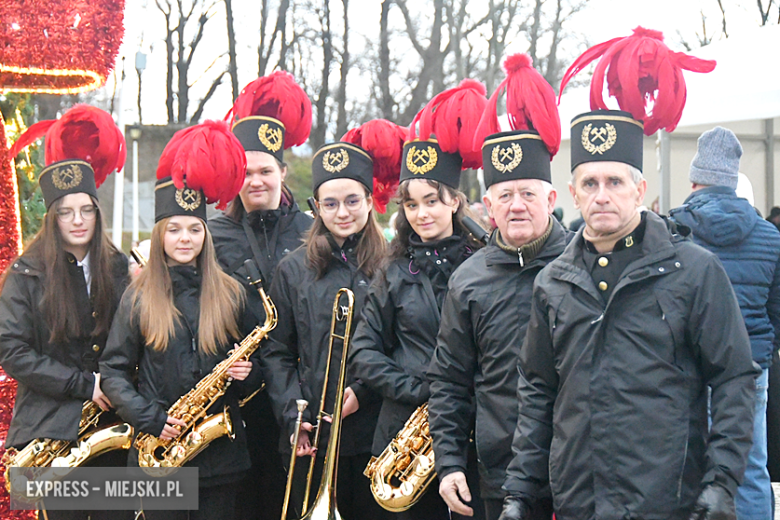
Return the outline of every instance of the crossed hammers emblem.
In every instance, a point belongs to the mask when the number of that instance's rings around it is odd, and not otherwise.
[[[605,128],[602,127],[598,128],[594,128],[591,130],[591,134],[593,137],[591,138],[591,142],[595,142],[595,139],[601,139],[602,143],[607,141],[606,140],[604,136],[605,136],[607,132]]]
[[[507,160],[511,161],[514,157],[514,152],[512,148],[503,148],[500,152],[500,160],[502,163],[506,161]]]
[[[420,160],[427,162],[429,155],[427,151],[425,150],[420,150],[415,152],[414,156],[414,160],[415,164],[419,163]]]
[[[183,198],[189,202],[193,202],[196,200],[196,196],[194,190],[189,189],[185,189],[183,193]]]

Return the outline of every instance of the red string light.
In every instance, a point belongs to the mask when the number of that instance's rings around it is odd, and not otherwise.
[[[124,0],[0,0],[0,92],[28,92],[62,94],[73,94],[97,88],[103,83],[113,68],[124,33],[123,18]]]

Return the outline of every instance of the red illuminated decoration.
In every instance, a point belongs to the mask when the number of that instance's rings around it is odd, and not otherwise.
[[[124,34],[123,18],[124,0],[87,1],[83,0],[0,0],[0,92],[20,92],[62,94],[72,94],[92,90],[101,86],[113,68]]]

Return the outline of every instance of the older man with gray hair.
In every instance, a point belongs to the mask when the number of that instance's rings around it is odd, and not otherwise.
[[[532,67],[527,55],[516,55],[506,59],[508,94],[517,92],[513,85],[534,83],[541,86],[536,92],[553,101],[547,105],[530,93],[523,100],[527,113],[516,115],[516,120],[533,119],[535,130],[517,130],[492,134],[485,138],[482,147],[484,175],[487,192],[482,200],[497,228],[492,234],[488,245],[463,263],[450,278],[448,295],[443,305],[440,331],[428,374],[430,385],[429,416],[441,495],[454,513],[469,515],[473,512],[466,504],[475,490],[469,489],[465,477],[467,449],[473,421],[472,411],[476,402],[476,429],[474,434],[480,469],[480,496],[485,504],[486,520],[497,520],[505,493],[502,489],[506,468],[512,458],[511,447],[517,416],[517,361],[530,314],[533,283],[538,273],[561,253],[571,235],[552,217],[557,195],[551,184],[550,160],[560,144],[560,125],[552,89]],[[550,520],[552,513],[549,497],[534,510],[534,518]],[[508,99],[507,106],[518,106],[517,97]]]

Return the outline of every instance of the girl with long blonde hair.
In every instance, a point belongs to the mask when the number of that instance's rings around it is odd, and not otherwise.
[[[224,123],[209,121],[176,133],[161,156],[155,193],[155,224],[151,236],[150,257],[141,274],[131,285],[123,298],[111,329],[106,352],[101,361],[105,391],[121,416],[135,427],[137,433],[146,433],[165,439],[176,438],[188,424],[167,414],[168,408],[210,373],[244,335],[245,293],[240,284],[222,271],[217,262],[212,239],[206,224],[206,203],[219,201],[221,205],[234,197],[240,188],[245,168],[243,149]],[[234,441],[227,436],[216,439],[203,451],[185,465],[199,467],[199,510],[193,518],[232,519],[236,498],[235,485],[250,466],[238,400],[260,386],[261,376],[257,361],[236,361],[227,373],[236,381],[207,413],[229,408],[235,435]],[[146,518],[189,519],[187,511],[161,513],[146,511]],[[131,448],[129,465],[138,465],[137,451]]]

